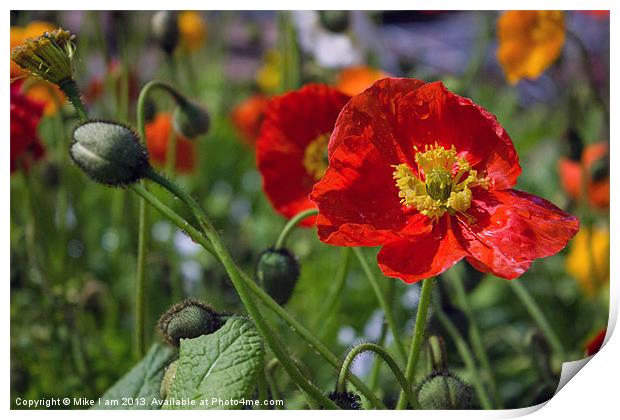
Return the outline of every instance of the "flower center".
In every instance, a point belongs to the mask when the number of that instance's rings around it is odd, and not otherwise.
[[[459,213],[467,216],[466,212],[471,205],[472,195],[471,189],[475,187],[488,188],[488,179],[478,175],[477,171],[472,169],[468,161],[464,158],[457,156],[457,152],[454,146],[448,150],[436,143],[432,146],[426,145],[424,152],[416,150],[415,159],[417,166],[417,175],[405,164],[394,165],[393,177],[399,190],[399,196],[404,206],[415,207],[419,212],[436,221],[447,211],[452,215]]]
[[[309,143],[305,150],[303,160],[303,165],[309,175],[318,181],[325,173],[328,165],[327,154],[327,147],[331,133],[326,133],[316,137],[313,141]]]

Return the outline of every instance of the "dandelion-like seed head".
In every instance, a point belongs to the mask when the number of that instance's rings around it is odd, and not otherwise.
[[[11,59],[22,68],[31,74],[58,85],[60,85],[72,79],[73,73],[73,59],[76,47],[74,41],[76,36],[60,27],[51,32],[46,32],[40,36],[26,40],[24,45],[17,46],[11,50]]]

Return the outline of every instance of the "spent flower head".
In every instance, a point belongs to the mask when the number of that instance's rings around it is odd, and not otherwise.
[[[11,54],[11,59],[17,64],[29,73],[51,82],[55,84],[60,85],[72,79],[73,73],[73,59],[76,47],[74,42],[75,36],[60,27],[50,32],[46,32],[35,38],[26,39],[24,45],[19,45],[12,49]]]

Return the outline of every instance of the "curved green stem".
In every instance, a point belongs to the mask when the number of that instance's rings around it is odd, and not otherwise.
[[[468,298],[460,275],[455,274],[453,283],[455,287],[457,298],[459,305],[469,320],[469,331],[471,344],[477,359],[485,373],[496,407],[501,410],[502,406],[501,398],[498,391],[495,379],[477,323]]]
[[[353,248],[353,252],[354,252],[373,289],[376,296],[383,311],[393,336],[396,347],[397,354],[400,360],[405,362],[406,358],[406,354],[405,349],[400,338],[400,335],[390,306],[387,301],[384,293],[375,275],[372,271],[360,248]]]
[[[299,222],[308,217],[318,214],[318,209],[313,208],[302,211],[289,220],[282,230],[274,246],[275,249],[279,249],[283,248],[285,243],[286,239],[290,233]]]
[[[340,371],[335,392],[342,393],[346,392],[346,384],[350,368],[357,355],[366,351],[371,351],[383,359],[392,371],[397,380],[401,386],[403,391],[412,407],[416,409],[420,408],[419,403],[414,393],[410,384],[406,379],[402,371],[396,362],[388,352],[382,347],[373,343],[362,343],[352,348],[345,358]]]
[[[266,307],[277,315],[286,323],[303,339],[325,359],[334,369],[339,369],[340,363],[339,358],[304,326],[292,316],[272,298],[245,273],[240,271],[241,279],[254,295],[259,298]],[[143,198],[166,216],[180,228],[184,231],[196,242],[217,258],[217,256],[209,240],[196,228],[164,204],[156,197],[141,185],[135,184],[131,188]],[[371,403],[374,406],[381,409],[387,409],[383,403],[358,377],[351,375],[350,380],[354,385]]]
[[[458,351],[467,369],[470,373],[471,380],[479,400],[483,409],[491,409],[492,407],[488,396],[481,382],[477,373],[477,368],[472,354],[467,344],[447,315],[443,311],[437,303],[433,304],[434,313],[442,325],[455,343]]]
[[[406,380],[412,385],[415,378],[415,370],[419,357],[423,341],[428,311],[434,280],[435,279],[432,277],[422,281],[421,290],[412,342],[406,368]],[[403,392],[401,392],[397,405],[397,409],[401,409],[405,407],[406,403]]]
[[[527,290],[520,281],[517,280],[508,282],[517,296],[526,308],[530,315],[546,337],[553,350],[561,361],[563,362],[565,358],[565,352],[560,340],[559,339],[540,308]]]
[[[328,398],[300,372],[274,331],[269,327],[249,293],[234,260],[224,245],[218,233],[199,206],[192,197],[174,183],[150,169],[145,172],[146,177],[158,183],[180,199],[188,206],[198,221],[205,235],[209,240],[216,255],[224,267],[243,304],[253,320],[260,333],[291,378],[304,392],[323,406],[330,409],[339,409],[337,405]]]

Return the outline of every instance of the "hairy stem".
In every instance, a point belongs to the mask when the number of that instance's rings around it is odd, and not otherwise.
[[[325,359],[336,370],[340,368],[340,361],[338,357],[303,325],[292,316],[272,298],[245,273],[240,271],[241,279],[252,293],[261,300],[264,305],[278,316],[286,323],[303,339]],[[137,193],[177,225],[181,229],[185,231],[192,239],[217,258],[217,256],[209,240],[196,228],[163,203],[156,197],[141,185],[137,184],[130,187]],[[350,375],[350,380],[354,385],[371,403],[374,406],[381,409],[387,409],[382,401],[373,394],[370,390],[360,379],[353,375]]]
[[[411,406],[416,409],[420,408],[419,404],[410,384],[406,379],[402,371],[396,362],[388,352],[382,347],[373,343],[362,343],[352,348],[345,358],[340,371],[337,383],[336,390],[338,393],[342,393],[346,392],[346,384],[350,368],[357,355],[363,352],[368,351],[374,352],[375,354],[383,359],[392,371],[397,380],[401,386],[404,393]]]
[[[415,371],[423,342],[426,323],[429,305],[431,299],[432,289],[434,281],[434,277],[432,277],[422,281],[421,290],[413,336],[405,373],[408,383],[413,384],[415,377]],[[401,409],[405,407],[406,403],[403,392],[401,392],[397,405],[397,409]]]

